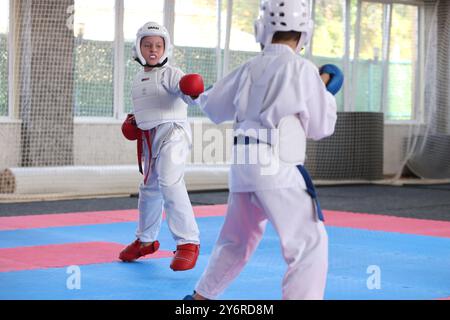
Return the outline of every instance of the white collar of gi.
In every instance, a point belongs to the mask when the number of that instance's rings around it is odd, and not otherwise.
[[[283,44],[270,44],[264,47],[264,53],[274,53],[276,54],[288,52],[295,53],[294,50],[287,45]]]

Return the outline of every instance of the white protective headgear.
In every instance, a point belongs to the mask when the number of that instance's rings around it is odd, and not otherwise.
[[[157,66],[161,66],[165,64],[172,55],[173,48],[172,44],[170,40],[170,35],[165,27],[154,22],[148,22],[142,27],[138,31],[136,37],[136,42],[133,48],[133,58],[143,66],[149,66],[146,61],[142,54],[140,47],[141,47],[141,42],[144,37],[151,36],[159,36],[163,38],[165,43],[165,49],[164,53],[159,61]]]
[[[314,23],[311,19],[310,15],[309,0],[261,0],[260,9],[260,16],[255,22],[255,36],[257,42],[265,46],[271,43],[274,33],[278,31],[296,31],[302,33],[301,38],[295,51],[299,53],[304,47],[308,45],[312,36],[314,25]]]

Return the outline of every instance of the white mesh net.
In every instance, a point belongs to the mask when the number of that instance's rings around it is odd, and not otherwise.
[[[33,167],[67,165],[73,165],[73,121],[74,71],[73,64],[74,40],[71,30],[66,27],[67,8],[74,2],[66,1],[50,2],[42,1],[17,1],[16,6],[17,18],[15,32],[22,41],[18,42],[15,53],[16,67],[19,71],[16,92],[19,93],[16,101],[20,106],[17,110],[21,119],[20,166],[25,167]]]
[[[8,39],[9,21],[8,17],[9,11],[9,2],[6,0],[0,0],[0,6],[5,9],[0,12],[0,117],[4,116],[8,114],[8,73],[9,75],[8,66]]]
[[[425,73],[425,107],[422,115],[423,125],[413,126],[407,142],[406,163],[408,169],[421,178],[436,179],[450,179],[450,81],[450,60],[449,56],[450,50],[450,3],[446,1],[439,1],[435,8],[429,33],[429,37]]]
[[[111,0],[92,1],[82,0],[20,0],[16,1],[0,0],[0,117],[5,117],[5,122],[0,122],[1,147],[0,166],[0,195],[23,194],[53,194],[57,193],[94,195],[98,193],[135,193],[141,179],[136,162],[136,144],[123,139],[120,128],[124,116],[132,110],[131,93],[132,80],[140,67],[131,57],[131,49],[134,44],[136,31],[147,21],[164,22],[165,0],[125,0],[121,1]],[[216,53],[217,37],[216,0],[187,0],[172,2],[177,19],[173,27],[175,50],[171,63],[187,73],[196,72],[204,75],[206,87],[217,81],[218,62]],[[226,188],[227,172],[221,168],[210,171],[199,163],[188,168],[186,180],[190,189],[205,188]],[[204,116],[198,109],[189,108],[189,117]],[[15,59],[13,75],[9,75],[9,61],[11,57]],[[11,38],[9,30],[9,19],[14,21],[14,32]],[[8,108],[8,99],[14,99],[13,113]],[[12,13],[9,17],[9,3],[14,6]],[[200,161],[202,161],[202,140],[200,144]],[[9,90],[13,85],[13,94],[9,97]],[[9,45],[14,47],[13,51],[8,50]]]

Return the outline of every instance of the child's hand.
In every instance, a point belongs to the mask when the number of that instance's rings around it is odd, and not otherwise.
[[[179,86],[182,93],[189,96],[194,99],[198,98],[198,96],[204,92],[204,84],[201,75],[197,74],[188,74],[184,76],[180,79]]]
[[[330,74],[326,73],[323,73],[319,76],[321,76],[322,80],[323,81],[325,85],[327,85],[331,79],[331,78]]]
[[[342,87],[344,79],[344,76],[342,72],[336,65],[331,64],[327,64],[323,66],[322,66],[319,71],[328,91],[334,95],[336,95]]]

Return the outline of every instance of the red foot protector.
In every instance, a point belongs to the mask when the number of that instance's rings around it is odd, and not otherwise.
[[[173,271],[183,271],[188,270],[194,268],[199,254],[199,250],[200,246],[196,244],[187,243],[189,244],[178,245],[175,255],[170,266]]]
[[[126,262],[130,262],[135,260],[146,255],[152,254],[156,252],[159,248],[161,244],[157,241],[152,242],[150,245],[146,246],[142,246],[142,244],[139,239],[138,239],[128,246],[120,253],[119,257],[122,261]]]
[[[39,246],[12,248],[0,249],[0,272],[4,272],[39,269],[57,268],[75,265],[84,265],[100,263],[108,263],[117,261],[117,253],[123,249],[123,244],[104,242],[89,242],[85,243],[77,243]],[[153,259],[173,257],[172,251],[159,251],[148,257]]]

